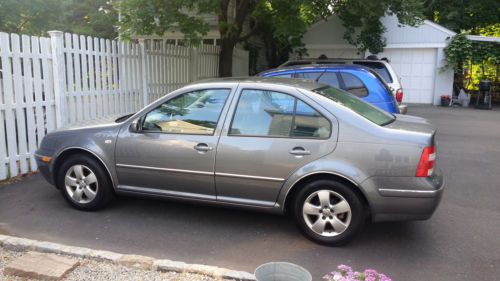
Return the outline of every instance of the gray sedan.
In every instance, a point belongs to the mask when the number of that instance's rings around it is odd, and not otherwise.
[[[332,245],[344,244],[360,231],[365,221],[418,220],[429,218],[438,206],[444,186],[443,176],[435,164],[436,159],[435,130],[425,119],[409,116],[388,114],[341,90],[305,80],[270,78],[231,78],[197,82],[175,91],[154,102],[135,114],[118,119],[112,124],[52,132],[45,137],[36,155],[37,162],[44,177],[60,190],[68,203],[79,210],[95,210],[103,207],[117,194],[164,198],[290,214],[306,236],[317,242]]]

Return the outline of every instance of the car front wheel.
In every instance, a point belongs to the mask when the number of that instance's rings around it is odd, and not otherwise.
[[[319,243],[335,246],[343,245],[350,241],[362,228],[365,218],[365,212],[363,203],[351,186],[339,182],[328,180],[319,180],[309,183],[302,187],[296,197],[293,211],[295,219],[299,227],[306,236]]]
[[[73,155],[66,159],[60,167],[57,180],[58,186],[61,190],[65,199],[74,207],[81,210],[90,211],[96,210],[104,207],[113,196],[111,183],[107,175],[100,164],[94,158],[81,154]]]

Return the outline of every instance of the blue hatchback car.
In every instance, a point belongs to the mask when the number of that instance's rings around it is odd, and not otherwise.
[[[376,106],[390,113],[400,113],[397,102],[390,89],[380,76],[376,72],[369,68],[356,65],[328,65],[323,64],[319,65],[295,66],[274,69],[262,72],[257,76],[267,77],[298,78],[312,80],[334,87],[339,88],[351,93],[367,102]]]

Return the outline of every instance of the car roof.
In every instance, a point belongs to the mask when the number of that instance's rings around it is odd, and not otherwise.
[[[193,83],[191,85],[206,83],[221,83],[225,82],[234,83],[266,83],[293,87],[300,88],[307,90],[312,90],[320,88],[327,86],[327,85],[313,81],[304,79],[281,78],[265,77],[251,76],[253,77],[235,77],[217,78],[213,78],[201,80]]]
[[[346,70],[349,69],[357,70],[361,70],[373,73],[375,71],[374,70],[368,67],[360,65],[342,64],[308,64],[306,65],[297,65],[280,67],[273,69],[267,70],[260,73],[258,75],[269,73],[292,71],[297,70],[308,70],[321,69],[319,70],[326,69]]]
[[[389,62],[385,60],[381,59],[356,58],[328,58],[324,59],[312,58],[307,59],[306,57],[306,59],[302,59],[292,60],[287,61],[278,67],[287,66],[288,64],[292,64],[297,63],[296,65],[300,63],[309,64],[334,64],[337,62],[350,62],[354,61],[367,62],[377,62],[385,64],[389,64]]]

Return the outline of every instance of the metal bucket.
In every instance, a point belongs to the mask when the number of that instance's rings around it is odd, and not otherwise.
[[[267,263],[260,266],[255,270],[255,276],[257,281],[312,281],[312,276],[308,271],[302,267],[291,263],[283,262],[270,262],[272,263]]]

